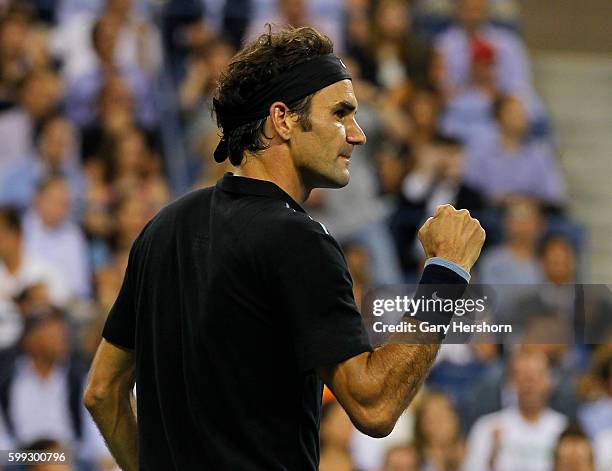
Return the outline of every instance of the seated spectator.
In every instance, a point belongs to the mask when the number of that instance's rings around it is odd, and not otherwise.
[[[62,86],[56,74],[51,69],[39,69],[31,72],[18,84],[16,94],[9,97],[10,103],[4,108],[0,110],[0,176],[19,161],[27,156],[34,154],[33,146],[35,129],[44,119],[55,113],[62,94]]]
[[[135,102],[135,111],[139,124],[148,130],[156,126],[158,117],[155,103],[152,80],[136,67],[116,63],[115,51],[118,44],[121,25],[119,17],[107,15],[97,20],[92,29],[92,42],[97,60],[97,65],[87,72],[76,77],[68,83],[66,100],[67,112],[71,119],[80,126],[84,127],[92,125],[96,117],[96,100],[105,82],[111,77],[119,77],[127,86]]]
[[[426,216],[433,214],[436,207],[442,204],[451,204],[457,209],[480,210],[485,205],[483,196],[479,191],[463,181],[464,163],[463,144],[457,138],[441,135],[435,135],[430,143],[417,150],[415,166],[404,180],[402,187],[405,204],[413,208],[423,210]]]
[[[161,63],[161,54],[159,36],[151,20],[147,15],[149,8],[138,8],[140,0],[88,0],[79,7],[69,4],[74,2],[65,0],[60,3],[60,21],[50,38],[50,48],[55,56],[63,62],[63,76],[69,82],[92,71],[96,66],[96,59],[91,37],[95,22],[101,17],[112,17],[117,21],[120,46],[114,51],[115,61],[120,67],[136,68],[146,73],[155,73]],[[73,9],[73,14],[66,14],[66,9]]]
[[[30,254],[43,260],[55,269],[63,274],[72,297],[79,298],[87,298],[90,294],[90,273],[86,242],[80,227],[69,219],[72,205],[70,190],[67,180],[60,176],[53,176],[40,183],[32,210],[28,212],[24,219],[23,227],[25,250]]]
[[[63,314],[55,309],[49,307],[28,313],[20,345],[0,371],[0,405],[14,449],[43,438],[52,439],[67,447],[75,458],[87,459],[92,463],[108,459],[108,453],[101,438],[82,404],[82,394],[86,371],[85,367],[76,356],[70,354],[70,333]]]
[[[495,82],[495,51],[491,45],[483,40],[476,40],[472,43],[471,56],[471,80],[469,85],[448,98],[445,109],[441,118],[440,127],[448,134],[454,135],[462,139],[470,150],[474,148],[478,149],[495,136],[496,131],[495,120],[491,112],[495,98],[500,95]]]
[[[67,449],[59,442],[51,439],[39,439],[23,447],[24,451],[32,451],[44,453],[52,453],[54,457],[59,455],[64,457],[65,461],[62,459],[56,460],[54,459],[52,463],[45,463],[29,465],[29,469],[32,471],[71,471],[70,463],[71,459]]]
[[[599,389],[600,393],[599,397],[581,406],[578,413],[579,420],[586,433],[593,438],[606,431],[612,430],[612,351],[600,360],[596,372],[596,379],[599,384],[597,389],[593,388],[595,393]]]
[[[384,464],[382,471],[422,471],[421,462],[419,455],[415,447],[411,445],[404,445],[402,446],[396,446],[391,448],[386,452]]]
[[[543,221],[539,206],[535,201],[525,198],[518,198],[507,202],[504,218],[505,240],[501,246],[492,248],[485,253],[477,265],[480,281],[487,284],[521,284],[525,285],[541,283],[543,278],[537,258],[537,244],[542,234],[543,228]],[[503,305],[506,300],[500,300],[499,304]]]
[[[460,433],[459,418],[453,405],[445,395],[440,393],[430,393],[425,395],[416,413],[415,422],[415,437],[414,442],[423,463],[422,471],[454,471],[459,470],[465,454],[464,443]]]
[[[41,283],[45,285],[48,291],[50,300],[54,305],[64,306],[69,298],[70,290],[63,279],[61,271],[57,271],[41,259],[26,251],[24,245],[22,223],[20,215],[14,208],[2,207],[0,211],[0,302],[10,302],[26,289],[34,285]]]
[[[549,397],[551,389],[551,379],[549,367],[545,355],[539,352],[524,351],[517,354],[513,361],[513,373],[518,405],[504,408],[500,411],[482,417],[476,421],[468,437],[467,454],[463,469],[469,471],[548,471],[552,466],[552,452],[559,436],[566,426],[567,420],[563,415],[549,408]]]
[[[504,200],[513,195],[526,195],[539,199],[544,203],[555,208],[561,208],[565,202],[566,196],[565,185],[558,166],[556,155],[549,142],[539,139],[528,139],[528,123],[524,107],[519,99],[511,96],[503,96],[497,99],[493,107],[493,112],[498,125],[499,133],[491,141],[485,141],[484,145],[473,148],[468,160],[465,179],[479,188],[496,204],[502,204]]]
[[[554,464],[553,471],[595,471],[595,460],[592,446],[588,438],[578,426],[570,426],[563,431],[558,440],[554,453]]]
[[[488,22],[489,10],[489,0],[457,0],[456,5],[456,24],[441,34],[436,41],[436,47],[443,56],[448,69],[446,80],[447,93],[451,95],[468,86],[470,81],[471,57],[472,42],[476,40],[483,40],[492,45],[496,53],[495,80],[496,88],[505,93],[514,94],[527,97],[535,101],[529,59],[524,44],[516,34],[505,29],[493,25]]]
[[[0,204],[14,205],[23,211],[31,205],[38,183],[52,175],[63,175],[69,182],[76,209],[80,207],[79,201],[84,198],[85,184],[79,165],[78,153],[74,130],[71,124],[61,116],[55,115],[42,122],[40,134],[38,138],[36,154],[24,158],[14,164],[4,175],[0,175]]]

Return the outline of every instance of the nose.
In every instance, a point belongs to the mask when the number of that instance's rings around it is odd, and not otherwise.
[[[347,127],[347,142],[354,145],[363,145],[366,143],[367,139],[365,134],[357,122],[355,118],[353,118],[350,123]]]

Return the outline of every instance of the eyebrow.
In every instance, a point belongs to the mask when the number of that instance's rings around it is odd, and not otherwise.
[[[336,112],[342,110],[348,113],[352,112],[357,110],[357,106],[349,101],[345,100],[342,101],[334,105],[333,110],[333,112]]]

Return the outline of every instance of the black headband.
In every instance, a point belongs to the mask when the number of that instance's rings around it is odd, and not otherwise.
[[[351,77],[344,63],[333,53],[314,57],[298,64],[291,69],[275,77],[263,87],[253,93],[240,109],[226,109],[217,99],[213,99],[214,108],[222,124],[224,134],[230,132],[243,125],[257,120],[267,116],[272,103],[279,101],[290,104],[334,83]],[[214,153],[214,157],[217,162],[222,162],[228,157],[229,151],[226,138],[222,138]]]

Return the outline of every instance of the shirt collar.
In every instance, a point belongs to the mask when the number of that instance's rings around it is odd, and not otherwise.
[[[296,201],[277,185],[271,181],[254,179],[235,175],[228,171],[218,182],[216,187],[224,191],[240,194],[262,196],[281,200],[287,203],[294,210],[304,213],[307,213]]]

